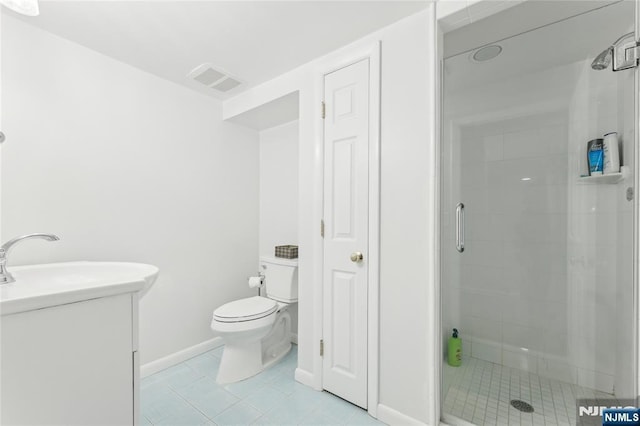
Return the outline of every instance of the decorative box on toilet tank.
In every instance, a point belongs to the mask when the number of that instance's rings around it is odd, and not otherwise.
[[[277,257],[289,259],[294,259],[298,258],[298,245],[283,245],[281,246],[275,246],[275,256]]]

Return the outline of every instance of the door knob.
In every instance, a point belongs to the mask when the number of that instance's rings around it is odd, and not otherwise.
[[[350,256],[351,261],[354,262],[361,262],[363,259],[363,254],[360,252],[353,252]]]

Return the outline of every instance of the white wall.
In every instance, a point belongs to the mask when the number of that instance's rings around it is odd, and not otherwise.
[[[296,90],[300,92],[299,215],[300,277],[298,378],[304,377],[307,383],[321,383],[321,363],[318,354],[320,337],[320,313],[314,312],[321,266],[317,261],[321,245],[318,232],[322,205],[321,172],[317,162],[319,153],[315,144],[321,95],[316,91],[318,80],[324,71],[334,65],[337,58],[345,59],[352,49],[368,47],[377,40],[382,40],[381,131],[381,218],[379,404],[389,408],[384,415],[394,412],[420,422],[431,422],[435,412],[433,398],[436,382],[431,341],[434,314],[432,310],[435,285],[429,261],[434,258],[433,241],[435,163],[433,129],[435,80],[434,26],[432,8],[404,19],[333,53],[224,102],[224,117],[229,118]]]
[[[63,239],[56,243],[30,242],[14,249],[11,264],[82,260],[119,260],[157,264],[161,275],[155,286],[140,303],[140,343],[143,364],[214,337],[209,327],[213,309],[228,301],[253,294],[246,285],[246,277],[255,272],[258,262],[258,132],[221,121],[221,103],[34,28],[9,16],[4,16],[2,31],[2,129],[12,137],[2,147],[2,232],[4,238],[32,232],[54,232]]]
[[[382,41],[381,182],[380,320],[380,403],[421,422],[431,423],[435,412],[430,402],[434,400],[437,373],[433,370],[435,351],[432,335],[435,281],[433,277],[432,261],[435,257],[433,244],[435,240],[433,225],[435,220],[435,140],[432,135],[435,124],[435,60],[432,10],[427,10],[386,29],[377,35]]]
[[[298,120],[261,131],[259,144],[260,156],[260,208],[259,231],[259,255],[274,256],[274,246],[281,245],[298,245],[298,161],[299,127]],[[288,309],[292,317],[292,333],[297,334],[298,330],[297,305],[291,305]]]
[[[3,97],[2,82],[2,43],[0,39],[0,131],[4,130],[3,129],[2,124],[2,101]],[[2,201],[2,186],[0,181],[0,217],[1,219]],[[4,14],[0,13],[0,37],[2,33],[3,23],[3,15]],[[0,177],[2,174],[2,153],[3,151],[0,146]],[[0,219],[0,241],[4,241],[2,230],[2,224]]]
[[[277,245],[298,244],[298,160],[299,128],[297,120],[283,125],[260,131],[260,226],[259,239],[260,255],[274,256],[274,247]]]

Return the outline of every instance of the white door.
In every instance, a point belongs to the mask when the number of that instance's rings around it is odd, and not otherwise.
[[[366,59],[325,76],[324,85],[325,113],[324,128],[324,224],[323,309],[323,388],[363,408],[367,408],[367,329],[368,195],[369,97],[369,60]]]

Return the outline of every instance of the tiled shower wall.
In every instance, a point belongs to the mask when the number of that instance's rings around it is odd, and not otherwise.
[[[572,365],[571,373],[576,375],[577,384],[627,397],[634,396],[632,379],[633,351],[629,344],[633,328],[633,202],[626,199],[626,189],[633,187],[633,158],[634,124],[633,73],[593,72],[589,63],[585,63],[576,76],[574,93],[569,108],[569,175],[578,176],[587,172],[585,149],[586,141],[614,131],[619,135],[622,163],[629,172],[622,181],[612,184],[585,184],[578,179],[569,180],[568,257],[569,298],[567,306],[567,315],[570,324],[567,356]]]

